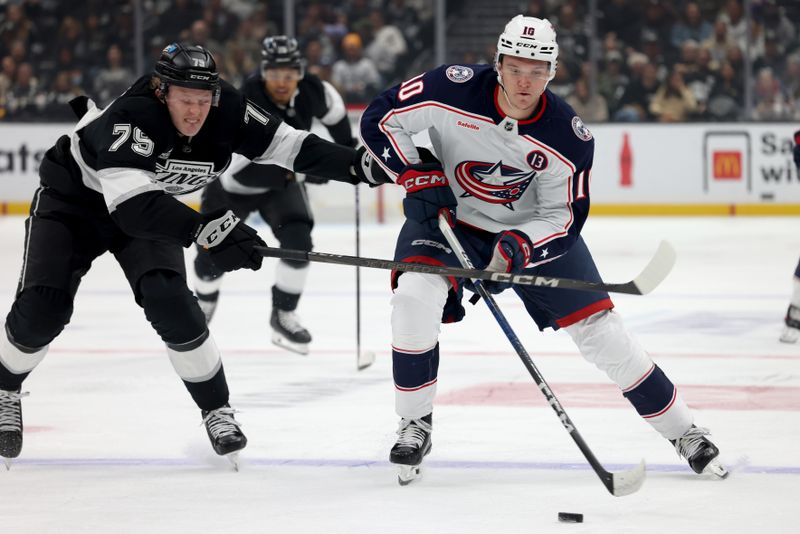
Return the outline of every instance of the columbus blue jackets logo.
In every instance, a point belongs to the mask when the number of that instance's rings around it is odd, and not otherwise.
[[[501,204],[513,211],[513,203],[520,199],[531,183],[538,171],[534,170],[524,171],[508,165],[504,165],[501,161],[494,163],[488,162],[466,161],[457,165],[454,173],[457,182],[466,191],[460,196],[465,197],[474,197],[492,204]]]
[[[446,72],[447,78],[456,83],[463,83],[467,81],[472,78],[474,73],[471,68],[459,65],[453,65],[447,68]]]
[[[589,130],[578,116],[574,116],[571,123],[575,134],[579,138],[584,141],[588,141],[592,139],[593,136]]]

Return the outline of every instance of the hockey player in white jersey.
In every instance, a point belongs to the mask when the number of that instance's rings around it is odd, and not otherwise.
[[[794,273],[792,284],[793,288],[789,306],[784,319],[785,324],[779,340],[785,343],[797,343],[800,338],[800,262],[799,260]],[[800,129],[794,133],[793,159],[797,169],[798,175],[800,177]]]
[[[594,145],[592,134],[568,104],[545,88],[557,69],[558,47],[554,30],[548,20],[518,15],[507,24],[498,41],[494,65],[445,65],[413,78],[383,92],[367,107],[360,123],[360,136],[377,166],[407,190],[403,206],[406,218],[397,241],[394,260],[461,266],[437,227],[437,215],[445,209],[456,235],[476,266],[491,270],[600,281],[593,259],[580,233],[589,211],[589,194]],[[708,430],[694,426],[692,414],[673,384],[626,329],[607,294],[527,286],[513,286],[538,328],[565,328],[585,359],[607,373],[641,416],[668,440],[697,474],[709,470],[722,477],[727,473],[717,460],[718,448],[707,438]],[[433,401],[436,391],[439,356],[439,323],[459,321],[465,312],[460,302],[465,280],[426,274],[394,273],[391,322],[393,365],[397,413],[401,417],[397,441],[390,453],[390,461],[400,466],[400,484],[412,481],[431,446]],[[423,154],[413,145],[412,134],[424,131],[429,134],[435,158]],[[487,289],[496,293],[509,287],[486,282]]]

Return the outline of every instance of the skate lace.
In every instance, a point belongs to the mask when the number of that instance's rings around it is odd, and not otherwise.
[[[22,398],[29,395],[29,392],[17,392],[0,390],[0,431],[19,431],[21,428],[21,411],[19,407],[19,403]]]
[[[239,411],[229,407],[223,407],[218,409],[209,411],[201,423],[206,425],[210,434],[216,438],[230,435],[238,433],[241,425],[233,416]]]
[[[703,437],[710,434],[710,432],[707,428],[697,427],[692,427],[682,436],[675,441],[675,449],[679,455],[686,459],[690,459],[703,447],[704,443]]]
[[[432,426],[421,419],[408,419],[402,418],[397,431],[398,436],[397,445],[421,447],[427,435],[431,432]]]
[[[289,332],[296,333],[306,329],[299,323],[298,317],[296,313],[292,311],[286,311],[278,310],[277,315],[278,321],[281,326]]]

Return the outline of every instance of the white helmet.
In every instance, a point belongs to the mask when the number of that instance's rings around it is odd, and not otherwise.
[[[546,19],[541,19],[533,17],[527,17],[520,14],[511,19],[506,25],[498,40],[495,61],[495,68],[499,69],[500,55],[506,55],[549,62],[549,80],[554,79],[557,65],[558,47],[556,40],[556,33],[551,23]]]

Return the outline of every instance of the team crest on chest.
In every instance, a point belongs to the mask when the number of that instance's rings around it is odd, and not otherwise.
[[[460,196],[465,197],[474,197],[492,204],[501,204],[513,211],[513,203],[520,199],[538,172],[534,170],[524,171],[508,165],[504,165],[501,160],[495,163],[488,162],[466,161],[457,165],[454,174],[458,183],[466,191]]]
[[[575,134],[579,138],[584,141],[588,141],[592,139],[592,135],[579,116],[574,116],[571,123]]]
[[[447,68],[446,72],[447,78],[456,83],[463,83],[467,81],[473,77],[474,73],[471,68],[459,65],[453,65]]]

